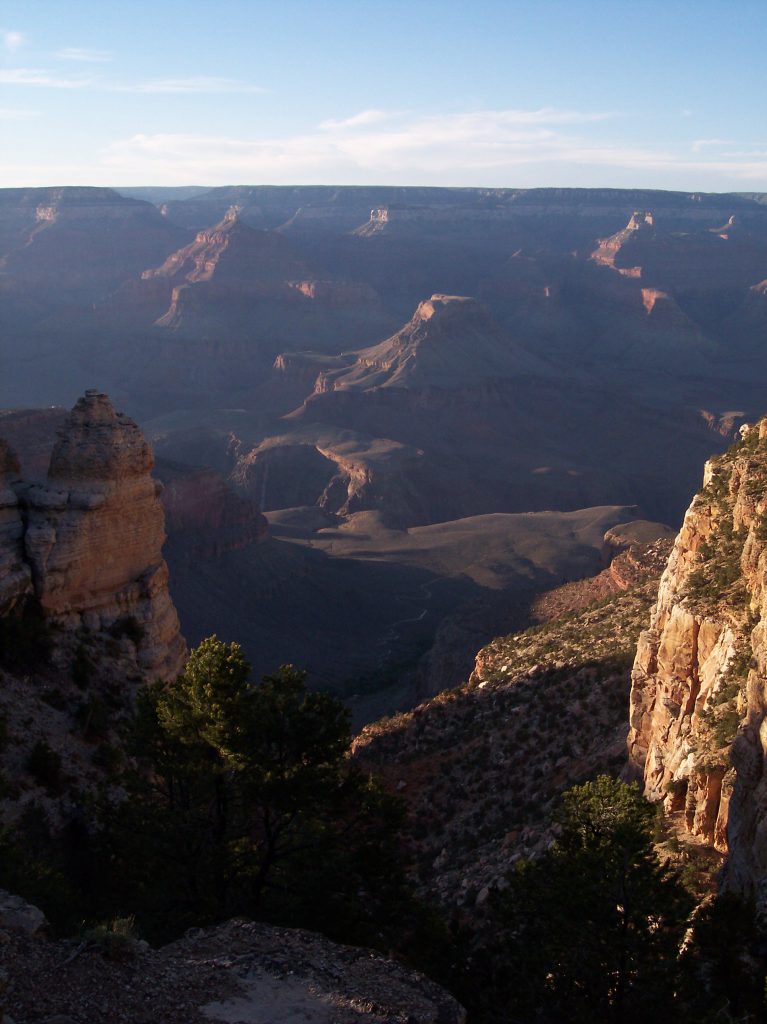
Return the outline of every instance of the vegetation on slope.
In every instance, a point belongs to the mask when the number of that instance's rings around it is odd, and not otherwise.
[[[496,639],[478,654],[476,670],[467,684],[438,696],[413,710],[368,726],[355,741],[355,756],[390,780],[406,799],[409,810],[407,833],[422,890],[453,906],[482,905],[492,887],[503,887],[508,864],[547,848],[553,810],[564,788],[604,772],[618,774],[625,763],[625,734],[631,663],[638,633],[645,627],[658,580],[648,580],[628,590],[524,632]]]

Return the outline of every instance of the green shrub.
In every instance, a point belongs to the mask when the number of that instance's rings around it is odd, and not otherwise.
[[[735,708],[728,708],[717,721],[713,729],[713,736],[715,741],[719,747],[725,747],[730,745],[734,741],[740,722],[740,716]]]
[[[83,941],[96,946],[109,961],[123,961],[131,959],[136,955],[138,938],[135,919],[133,916],[114,918],[106,922],[102,922],[84,931],[82,937]]]

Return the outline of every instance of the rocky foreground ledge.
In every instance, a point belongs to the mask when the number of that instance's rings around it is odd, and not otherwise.
[[[41,914],[17,899],[0,892],[0,968],[7,983],[4,998],[0,996],[1,1024],[209,1024],[216,1021],[232,1024],[465,1024],[466,1012],[446,991],[421,975],[371,950],[338,945],[315,933],[236,920],[212,928],[191,930],[183,939],[157,950],[129,939],[107,942],[103,936],[78,943],[46,940]]]

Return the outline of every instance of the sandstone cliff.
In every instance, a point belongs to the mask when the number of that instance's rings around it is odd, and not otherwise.
[[[641,635],[633,671],[629,752],[634,768],[643,773],[646,796],[663,800],[683,831],[728,853],[727,884],[739,891],[756,896],[767,877],[767,842],[764,809],[767,804],[765,767],[767,698],[767,419],[757,425],[742,428],[742,440],[705,466],[704,485],[688,511],[663,576],[649,628]]]
[[[105,635],[119,623],[131,622],[137,668],[148,678],[171,678],[180,670],[185,651],[177,616],[167,590],[168,572],[161,553],[166,531],[160,497],[161,486],[150,477],[154,456],[135,423],[122,413],[116,413],[107,397],[91,389],[79,400],[61,429],[51,456],[46,484],[6,486],[0,492],[0,566],[3,570],[0,609],[7,593],[22,592],[25,580],[32,580],[36,600],[45,618],[58,626],[62,640],[85,632]],[[18,467],[2,447],[0,461],[5,453],[0,480],[6,481]],[[24,508],[24,526],[16,502],[17,493]]]

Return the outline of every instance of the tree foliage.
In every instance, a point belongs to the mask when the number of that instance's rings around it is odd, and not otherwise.
[[[496,909],[503,954],[491,957],[496,966],[489,987],[494,1004],[509,1006],[509,1020],[646,1022],[649,1013],[667,1013],[675,1001],[675,968],[693,902],[676,875],[656,858],[652,842],[652,810],[637,789],[604,776],[566,793],[558,817],[560,835],[551,849],[534,862],[524,862],[509,879],[509,887]]]
[[[239,646],[210,637],[192,652],[184,672],[173,684],[150,687],[141,696],[131,742],[139,766],[130,783],[128,799],[110,815],[107,831],[115,884],[122,888],[124,912],[137,912],[147,930],[162,937],[192,925],[221,919],[236,913],[309,926],[330,921],[345,938],[369,939],[379,923],[394,915],[407,899],[395,843],[402,812],[398,803],[352,764],[348,756],[351,736],[348,710],[331,696],[307,691],[304,674],[288,664],[258,684],[250,682],[250,668]]]

